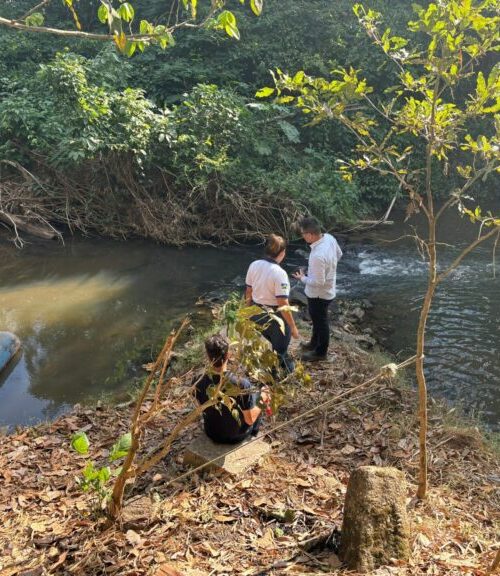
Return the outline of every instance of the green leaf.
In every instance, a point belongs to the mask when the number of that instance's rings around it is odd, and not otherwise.
[[[97,475],[97,472],[94,466],[93,462],[89,461],[83,470],[82,474],[86,482],[89,482],[95,479]]]
[[[293,143],[300,143],[300,134],[296,127],[290,123],[284,120],[282,120],[277,123],[286,136],[289,141]]]
[[[87,436],[85,432],[79,431],[74,434],[71,439],[71,445],[74,450],[80,454],[87,454],[90,444]]]
[[[255,95],[257,98],[265,98],[270,96],[275,93],[275,89],[270,87],[264,87],[259,90]]]
[[[108,17],[108,9],[107,5],[103,4],[99,7],[99,8],[97,13],[99,21],[104,24],[107,23]]]
[[[224,28],[228,36],[232,37],[239,41],[240,38],[240,34],[239,30],[236,25],[231,24],[227,24]]]
[[[250,0],[250,4],[251,8],[255,15],[259,16],[262,12],[263,8],[263,0]]]
[[[44,17],[42,13],[36,12],[27,17],[24,22],[29,26],[42,26],[44,22]]]
[[[149,22],[145,20],[141,20],[139,30],[141,35],[142,34],[149,34],[153,33],[153,27]]]
[[[125,53],[127,57],[131,57],[134,53],[136,50],[137,46],[137,42],[133,41],[127,41],[124,52]]]
[[[120,7],[117,12],[122,19],[123,20],[127,22],[131,22],[133,20],[135,12],[133,7],[130,3],[126,2],[120,6]]]
[[[294,76],[292,80],[293,83],[297,85],[301,85],[303,83],[305,76],[305,75],[304,71],[300,70]]]
[[[130,432],[121,436],[119,440],[113,446],[110,454],[109,459],[112,462],[122,457],[127,455],[130,449],[131,445],[132,437]]]
[[[218,18],[218,27],[223,28],[228,35],[238,40],[240,39],[240,34],[238,29],[237,24],[236,18],[232,12],[226,10],[221,13]]]
[[[109,467],[105,466],[104,465],[97,473],[97,479],[101,485],[108,481],[111,476],[111,472]]]
[[[488,97],[488,91],[483,73],[481,71],[478,73],[477,80],[477,93],[479,97],[483,99],[487,99]]]

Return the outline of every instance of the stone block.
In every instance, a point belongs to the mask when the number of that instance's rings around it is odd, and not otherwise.
[[[122,511],[121,518],[122,524],[124,528],[140,528],[148,525],[155,519],[157,511],[157,505],[147,496],[137,496],[125,502]]]
[[[360,572],[368,573],[385,564],[389,564],[392,559],[408,560],[410,552],[409,539],[409,527],[406,508],[406,481],[403,473],[394,468],[387,467],[363,466],[351,473],[347,489],[341,539],[340,556],[350,569]]]
[[[194,467],[216,460],[204,468],[221,471],[222,470],[233,475],[240,475],[255,464],[272,449],[270,445],[260,439],[246,440],[239,444],[219,444],[214,442],[204,434],[200,434],[188,447],[184,455],[184,464]]]

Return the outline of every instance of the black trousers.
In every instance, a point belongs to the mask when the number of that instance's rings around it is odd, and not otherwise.
[[[272,318],[266,311],[253,317],[250,319],[261,326],[266,326],[262,334],[271,344],[272,348],[276,353],[279,359],[280,365],[285,372],[290,373],[294,370],[294,363],[288,352],[288,348],[291,338],[291,332],[290,328],[282,316],[279,312],[275,312],[276,316],[280,317],[284,324],[285,331],[283,333],[278,322]]]
[[[321,355],[326,355],[329,345],[330,333],[328,317],[328,307],[334,301],[317,298],[308,298],[308,308],[312,323],[312,334],[310,344],[316,354]]]
[[[257,436],[259,431],[262,424],[262,412],[253,424],[254,425],[249,426],[245,432],[237,435],[233,437],[220,437],[212,436],[205,431],[208,437],[212,439],[215,442],[221,444],[237,444],[249,438]]]

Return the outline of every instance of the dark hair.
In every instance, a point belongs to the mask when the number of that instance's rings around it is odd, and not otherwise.
[[[224,336],[220,334],[216,334],[209,337],[205,340],[205,349],[208,357],[213,366],[218,368],[222,366],[228,356],[229,344],[228,339]]]
[[[274,234],[270,234],[267,238],[264,251],[266,255],[272,258],[276,258],[282,251],[286,249],[286,242],[284,238]]]
[[[316,218],[312,217],[304,217],[299,221],[299,225],[301,232],[316,234],[321,234],[321,226],[319,222]]]

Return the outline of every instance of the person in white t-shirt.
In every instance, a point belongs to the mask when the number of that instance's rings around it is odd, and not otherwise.
[[[308,299],[308,308],[312,323],[312,333],[310,342],[301,346],[305,350],[301,358],[306,361],[326,360],[329,343],[330,333],[328,318],[328,308],[336,296],[336,276],[337,264],[342,256],[342,252],[335,238],[327,233],[322,233],[320,223],[314,218],[303,218],[299,225],[304,240],[310,245],[311,251],[309,257],[307,274],[302,271],[296,272],[292,275],[305,285],[305,293]]]
[[[246,289],[245,298],[248,305],[255,304],[263,308],[263,313],[252,317],[255,322],[265,327],[262,333],[265,338],[269,340],[280,361],[280,365],[288,372],[292,372],[295,364],[287,352],[291,337],[298,339],[300,337],[291,311],[278,309],[289,304],[290,283],[287,273],[280,265],[285,256],[286,248],[286,242],[281,236],[271,235],[267,238],[265,248],[265,257],[255,261],[250,265],[246,277]],[[269,311],[282,318],[285,328],[284,334],[280,323],[269,315]]]

